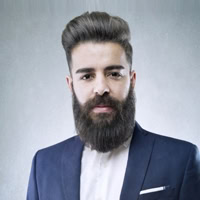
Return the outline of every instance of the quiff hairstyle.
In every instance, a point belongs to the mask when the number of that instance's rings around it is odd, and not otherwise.
[[[125,50],[126,58],[130,65],[130,70],[132,63],[132,47],[130,43],[131,37],[129,27],[127,22],[121,18],[116,16],[111,16],[105,12],[87,12],[71,20],[66,26],[62,34],[62,44],[65,50],[68,64],[70,70],[71,72],[71,53],[74,47],[81,43],[88,42],[95,42],[99,43],[104,42],[109,42],[118,43]]]

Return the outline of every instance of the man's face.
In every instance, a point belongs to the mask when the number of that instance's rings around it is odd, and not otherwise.
[[[124,100],[128,95],[130,84],[134,89],[135,83],[136,75],[134,71],[130,73],[130,67],[127,61],[124,49],[120,45],[116,43],[107,42],[103,43],[99,43],[85,42],[87,43],[82,43],[74,48],[72,51],[71,74],[72,77],[67,77],[67,83],[72,90],[72,82],[73,84],[73,88],[77,98],[82,105],[88,101],[88,100],[92,99],[97,95],[102,95],[106,92],[112,97],[117,99],[120,101]],[[93,109],[93,113],[108,113],[113,111],[110,108],[103,105],[99,105]]]
[[[124,51],[119,44],[111,43],[90,43],[88,42],[75,47],[72,53],[72,66],[71,73],[72,77],[67,77],[67,81],[73,93],[73,107],[75,123],[77,132],[82,140],[90,145],[92,149],[102,152],[106,152],[118,147],[126,141],[131,136],[134,127],[135,113],[135,96],[133,90],[135,83],[135,72],[130,72],[130,67],[126,59]]]

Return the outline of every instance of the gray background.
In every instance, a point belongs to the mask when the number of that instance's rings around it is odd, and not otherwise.
[[[74,126],[71,105],[71,95],[66,85],[65,78],[68,72],[64,51],[61,45],[61,34],[66,24],[70,19],[87,11],[97,10],[104,11],[120,16],[129,22],[132,33],[132,42],[134,49],[134,56],[133,67],[137,73],[136,93],[137,97],[137,121],[145,128],[151,131],[192,142],[200,146],[199,127],[200,103],[200,84],[199,80],[200,74],[200,0],[148,0],[144,1],[128,0],[111,0],[84,0],[80,1],[70,0],[28,0],[0,0],[0,200],[18,200],[25,199],[32,157],[37,150],[61,141],[74,135]]]

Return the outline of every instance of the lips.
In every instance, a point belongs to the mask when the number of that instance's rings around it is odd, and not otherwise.
[[[113,108],[109,106],[105,105],[98,105],[94,107],[93,110],[94,113],[109,113],[113,111]]]

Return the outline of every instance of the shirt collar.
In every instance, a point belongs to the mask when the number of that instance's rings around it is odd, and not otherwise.
[[[129,140],[126,140],[123,144],[124,147],[127,148],[130,146],[131,138],[132,140],[132,135],[127,139]]]

